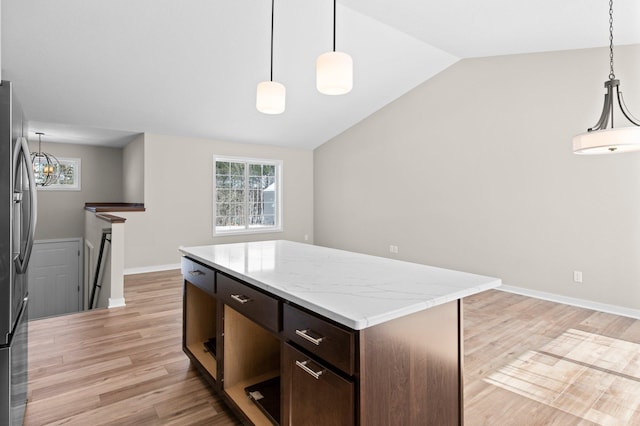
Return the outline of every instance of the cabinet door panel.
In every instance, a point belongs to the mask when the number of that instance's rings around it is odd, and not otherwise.
[[[328,426],[349,426],[354,425],[354,383],[343,378],[324,366],[285,343],[283,357],[284,364],[283,373],[283,425]]]

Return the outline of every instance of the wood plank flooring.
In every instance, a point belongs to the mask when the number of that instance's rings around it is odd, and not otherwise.
[[[235,425],[240,424],[193,369],[181,349],[182,316],[181,312],[182,282],[179,270],[125,277],[126,307],[92,311],[30,322],[29,400],[24,425]],[[640,425],[640,321],[496,291],[490,291],[465,299],[465,425]]]
[[[465,299],[465,425],[472,425],[640,425],[640,321],[629,318],[592,311],[497,291],[489,291]]]
[[[236,425],[240,423],[228,410],[195,371],[181,348],[182,318],[182,282],[179,271],[125,276],[125,293],[126,307],[92,311],[29,322],[29,398],[24,425],[193,425]]]

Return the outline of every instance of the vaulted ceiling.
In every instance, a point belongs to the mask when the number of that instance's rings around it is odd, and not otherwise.
[[[255,109],[256,83],[269,79],[271,1],[267,0],[3,0],[1,20],[2,78],[11,81],[29,119],[31,132],[44,131],[48,141],[122,146],[136,133],[147,132],[313,149],[463,58],[608,46],[608,0],[443,0],[338,0],[337,13],[336,48],[351,55],[354,62],[354,91],[344,96],[325,96],[315,89],[315,58],[332,47],[332,0],[275,0],[274,55],[273,78],[287,86],[286,112],[276,116],[262,114]],[[615,44],[640,43],[640,3],[636,0],[615,0]]]

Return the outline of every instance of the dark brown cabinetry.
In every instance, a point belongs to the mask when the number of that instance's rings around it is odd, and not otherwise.
[[[284,406],[282,421],[282,425],[333,426],[350,426],[355,424],[355,387],[353,381],[342,377],[320,362],[285,343],[283,353],[283,373],[282,377]]]
[[[279,300],[225,275],[217,272],[217,286],[218,296],[222,302],[231,307],[262,326],[274,332],[279,332],[281,304]]]
[[[462,424],[462,345],[460,301],[451,302],[359,330],[351,329],[245,282],[185,257],[181,262],[184,278],[183,349],[197,367],[246,424],[261,425],[281,424],[290,426],[351,425],[371,426],[392,424],[445,426]]]
[[[294,425],[323,426],[328,425],[347,426],[356,424],[355,395],[355,366],[357,333],[353,330],[349,330],[311,313],[287,304],[283,309],[283,351],[282,392],[283,398],[282,425]]]
[[[183,350],[213,384],[217,376],[217,361],[216,356],[217,342],[217,302],[215,296],[215,281],[213,271],[197,263],[185,258],[182,263],[182,271],[185,279],[183,297]]]
[[[356,337],[356,332],[352,330],[347,330],[317,316],[286,304],[283,309],[283,337],[332,365],[343,371],[348,375],[353,375],[355,371]]]
[[[204,265],[183,257],[181,271],[184,279],[194,286],[196,286],[207,293],[212,296],[216,293],[215,288],[215,282],[214,271]]]

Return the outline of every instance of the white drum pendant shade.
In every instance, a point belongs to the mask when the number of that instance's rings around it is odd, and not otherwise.
[[[285,109],[286,90],[283,84],[273,81],[273,45],[275,0],[272,0],[271,21],[271,44],[270,51],[271,55],[270,62],[270,80],[261,82],[257,85],[256,100],[256,107],[258,111],[267,114],[281,114]]]
[[[640,127],[623,127],[604,130],[597,130],[577,135],[573,138],[573,151],[577,154],[601,154],[622,153],[640,150]]]
[[[351,91],[353,87],[353,62],[351,56],[343,52],[331,51],[318,56],[316,64],[317,86],[318,91],[324,94],[331,95],[338,95],[345,94]]]
[[[272,81],[263,81],[258,84],[257,88],[256,107],[258,111],[268,114],[279,114],[285,111],[286,87],[280,83]]]
[[[640,121],[631,114],[625,104],[620,86],[620,81],[615,77],[614,66],[613,33],[613,0],[609,0],[609,63],[610,69],[609,78],[604,84],[606,91],[602,113],[597,123],[586,132],[575,136],[572,142],[574,154],[607,154],[631,152],[640,150]],[[636,127],[622,127],[614,128],[614,108],[617,102],[623,116]]]

